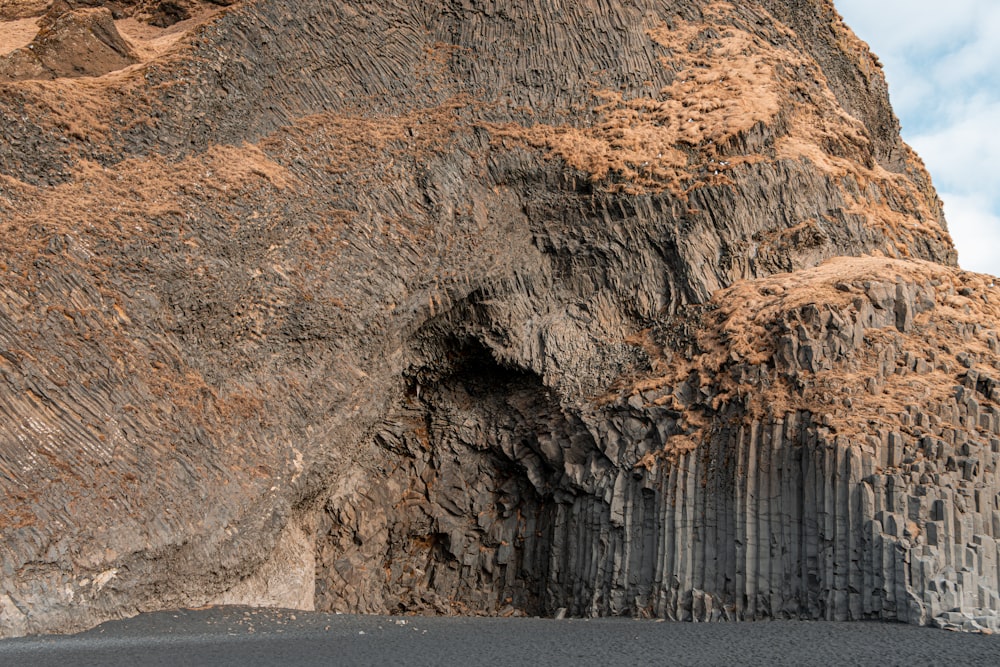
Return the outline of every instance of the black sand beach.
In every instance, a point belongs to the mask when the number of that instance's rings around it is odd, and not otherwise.
[[[1000,637],[961,634],[897,624],[787,621],[713,624],[678,623],[613,619],[575,620],[355,616],[237,608],[218,608],[198,611],[184,610],[144,615],[124,621],[111,622],[76,636],[48,636],[0,641],[0,665],[32,666],[109,665],[430,665],[453,664],[518,665],[902,665],[1000,665]]]

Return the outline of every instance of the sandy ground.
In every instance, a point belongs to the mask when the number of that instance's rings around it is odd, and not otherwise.
[[[450,664],[515,665],[832,665],[991,665],[1000,664],[1000,637],[961,634],[897,624],[780,621],[751,623],[694,624],[614,619],[578,620],[355,616],[238,608],[217,608],[208,610],[164,612],[106,624],[77,636],[31,638],[0,641],[0,663],[19,666],[114,665],[429,665]]]
[[[159,28],[132,18],[123,19],[115,22],[118,31],[130,44],[142,61],[149,61],[163,54],[186,34],[197,27],[203,24],[222,11],[221,7],[207,3],[199,3],[194,9],[191,18],[177,23],[167,28]]]
[[[0,22],[0,55],[6,54],[29,44],[38,32],[39,29],[37,23],[38,17]]]
[[[156,27],[132,18],[122,19],[115,22],[116,27],[142,61],[149,61],[165,53],[186,34],[195,28],[205,23],[224,9],[219,6],[202,2],[195,6],[191,18],[177,23],[165,29]],[[0,56],[28,45],[39,31],[37,17],[0,21]]]

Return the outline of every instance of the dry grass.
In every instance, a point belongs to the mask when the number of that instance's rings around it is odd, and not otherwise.
[[[0,22],[0,55],[3,55],[28,45],[38,32],[37,17],[26,18]]]
[[[785,90],[776,66],[789,56],[750,32],[726,24],[718,7],[708,13],[709,24],[680,22],[672,28],[664,26],[648,32],[649,38],[665,51],[660,63],[668,70],[680,69],[671,84],[661,89],[655,97],[626,98],[618,91],[595,91],[594,123],[585,127],[559,126],[540,124],[528,127],[511,124],[490,127],[497,138],[517,140],[549,151],[550,156],[561,158],[571,167],[587,173],[595,181],[611,181],[608,188],[629,193],[666,190],[681,196],[697,185],[728,182],[724,174],[738,164],[759,159],[756,155],[734,155],[725,145],[759,123],[770,124],[780,110]]]
[[[511,123],[489,127],[497,141],[527,144],[583,173],[607,190],[630,193],[669,192],[683,200],[696,187],[731,184],[731,173],[745,164],[783,160],[808,163],[811,169],[827,175],[847,203],[847,212],[860,215],[887,239],[885,250],[891,256],[908,258],[919,239],[933,238],[941,247],[950,246],[950,238],[938,221],[939,203],[919,160],[911,151],[909,162],[918,173],[891,174],[875,162],[873,145],[863,124],[842,109],[817,63],[793,46],[798,40],[789,28],[773,23],[782,43],[763,40],[750,25],[742,27],[739,10],[727,1],[708,6],[703,23],[678,22],[649,31],[649,36],[664,52],[660,64],[677,76],[655,96],[626,99],[619,91],[594,91],[593,122],[584,126],[538,124],[527,126]],[[865,46],[840,22],[831,27],[846,53],[856,54],[870,77],[880,65]],[[766,138],[745,141],[753,133]],[[922,191],[915,183],[928,183]]]
[[[85,236],[123,245],[135,237],[152,239],[156,236],[149,227],[162,218],[183,218],[199,213],[192,208],[198,201],[225,201],[247,188],[264,187],[279,190],[292,187],[294,180],[285,169],[271,160],[257,146],[245,145],[240,147],[217,145],[200,154],[175,163],[160,157],[125,160],[111,169],[85,160],[77,162],[73,180],[53,188],[36,188],[3,176],[0,204],[8,211],[0,220],[0,257],[9,262],[19,256],[30,261],[54,235]]]
[[[688,420],[688,437],[698,439],[715,414],[735,401],[742,405],[749,418],[781,417],[789,411],[806,410],[818,415],[828,414],[829,425],[840,434],[864,434],[871,423],[894,424],[895,416],[911,404],[926,406],[949,401],[963,367],[956,357],[961,352],[983,361],[988,371],[996,355],[989,345],[1000,324],[1000,286],[992,276],[971,273],[933,263],[873,257],[849,258],[841,256],[812,269],[739,283],[714,295],[705,328],[697,336],[697,353],[685,360],[676,354],[659,366],[660,372],[637,381],[624,391],[625,396],[672,387],[693,379],[713,390],[712,405],[681,406],[669,392],[655,404],[701,416]],[[799,371],[795,382],[775,360],[777,340],[799,313],[813,305],[821,312],[834,311],[850,322],[859,298],[865,301],[864,283],[922,285],[933,293],[934,307],[915,316],[913,331],[903,334],[894,327],[866,330],[864,344],[825,371]],[[937,359],[926,373],[891,373],[883,378],[884,388],[875,395],[864,390],[865,384],[886,355],[894,361],[908,352],[920,359]],[[740,369],[770,368],[770,383],[740,382]]]
[[[163,29],[140,20],[141,16],[132,16],[116,20],[115,25],[120,34],[126,39],[143,61],[149,61],[164,54],[187,34],[225,10],[222,6],[200,0],[189,0],[185,3],[190,13],[190,18]],[[38,20],[52,3],[47,0],[1,0],[0,5],[0,55],[28,45],[39,31]]]
[[[200,0],[191,4],[193,9],[191,18],[164,29],[142,23],[131,17],[113,22],[116,29],[140,62],[97,76],[49,79],[47,73],[43,79],[19,81],[15,84],[0,84],[0,95],[5,85],[16,85],[17,94],[25,100],[23,112],[40,124],[48,126],[80,141],[102,144],[111,125],[121,123],[120,119],[112,116],[124,97],[129,98],[131,118],[142,119],[150,117],[146,93],[150,91],[144,75],[146,65],[154,61],[164,67],[169,67],[176,61],[185,57],[184,48],[188,35],[230,9]],[[25,46],[38,36],[37,11],[28,18],[0,22],[0,56]],[[73,40],[59,46],[68,51],[56,56],[59,61],[68,61],[81,56],[72,52]]]
[[[301,118],[292,126],[283,128],[260,143],[263,150],[287,152],[291,149],[311,164],[323,165],[329,173],[353,173],[360,164],[382,164],[384,172],[390,169],[389,162],[395,159],[420,161],[445,150],[462,127],[461,112],[478,106],[475,100],[460,95],[439,106],[396,116],[373,116],[364,109],[351,110],[319,114]]]
[[[143,61],[148,61],[162,56],[181,41],[188,34],[202,25],[212,20],[227,9],[222,6],[200,0],[186,0],[185,5],[191,17],[166,28],[160,28],[141,20],[141,5],[139,15],[115,21],[120,33],[130,44]]]

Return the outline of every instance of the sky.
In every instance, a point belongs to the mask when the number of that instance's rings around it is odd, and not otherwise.
[[[1000,72],[1000,0],[843,0],[834,1],[845,21],[882,61],[889,85],[891,103],[901,122],[903,139],[923,158],[945,207],[949,229],[959,253],[959,266],[968,270],[1000,275]]]

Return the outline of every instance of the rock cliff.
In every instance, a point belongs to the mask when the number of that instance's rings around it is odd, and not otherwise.
[[[0,107],[4,120],[0,158],[0,635],[73,631],[108,619],[171,606],[244,603],[356,612],[625,615],[707,620],[795,617],[995,625],[998,597],[1000,410],[999,294],[992,278],[960,272],[936,195],[918,158],[900,140],[877,59],[841,22],[829,0],[641,0],[257,1],[205,2],[1,2]]]

